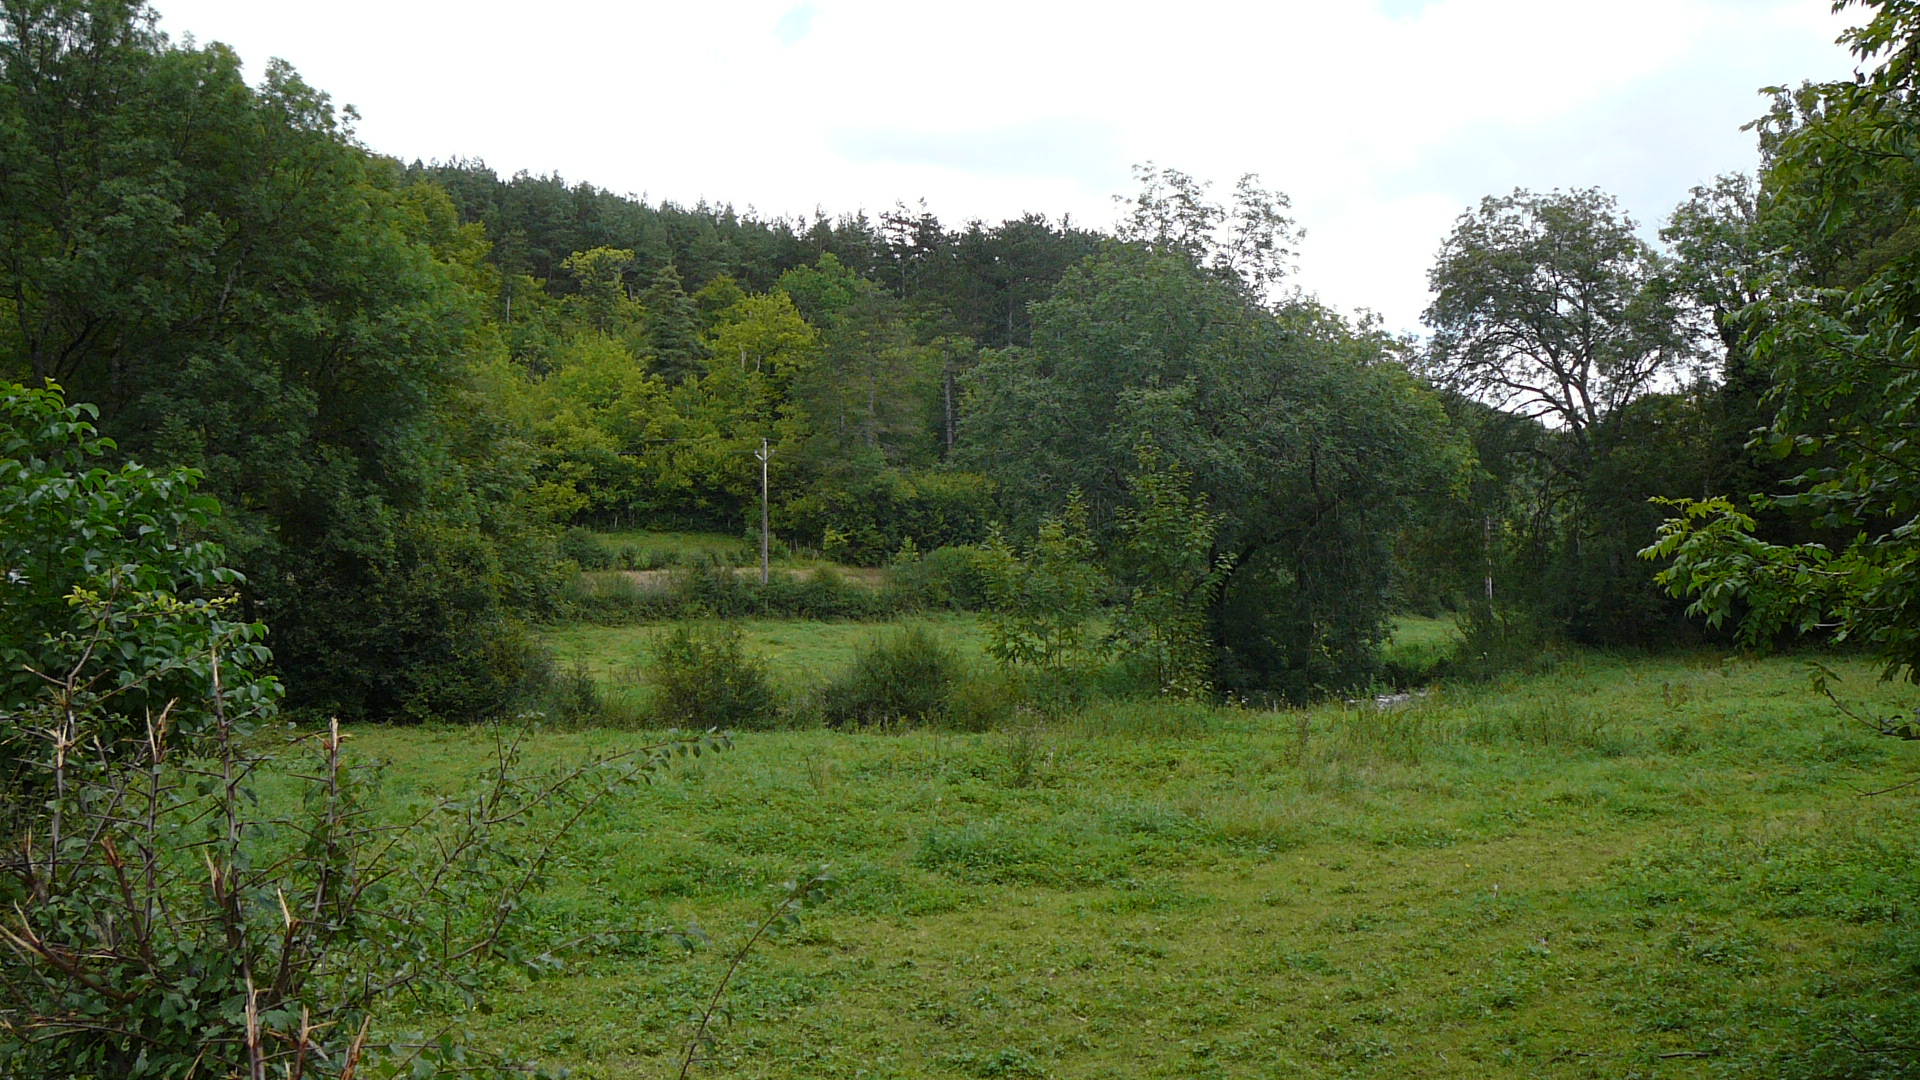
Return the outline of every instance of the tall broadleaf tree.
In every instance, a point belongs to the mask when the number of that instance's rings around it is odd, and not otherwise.
[[[257,88],[245,82],[239,57],[223,46],[176,46],[158,32],[151,9],[127,0],[23,0],[0,9],[0,373],[24,380],[58,379],[74,400],[98,404],[100,427],[130,459],[196,468],[228,511],[212,528],[246,578],[246,617],[273,623],[291,703],[346,716],[475,715],[509,706],[524,670],[509,598],[539,593],[547,572],[538,532],[518,508],[520,457],[474,392],[473,358],[500,345],[484,324],[498,283],[479,230],[463,227],[443,193],[410,184],[395,164],[373,157],[353,139],[350,120],[281,63],[270,64]]]
[[[1034,306],[1034,347],[989,352],[968,376],[956,460],[995,479],[1017,527],[1031,528],[1076,491],[1084,494],[1090,525],[1104,549],[1116,546],[1139,446],[1150,445],[1186,474],[1220,520],[1204,564],[1232,561],[1206,611],[1216,688],[1263,697],[1302,699],[1322,690],[1364,683],[1377,672],[1391,605],[1391,536],[1423,493],[1444,492],[1460,462],[1436,398],[1413,379],[1396,357],[1397,343],[1302,301],[1268,309],[1248,282],[1232,283],[1184,250],[1114,242],[1065,278],[1049,300]]]
[[[1702,342],[1667,259],[1638,236],[1635,223],[1602,191],[1587,189],[1489,197],[1459,218],[1428,276],[1434,297],[1424,316],[1434,334],[1423,358],[1424,371],[1438,386],[1538,425],[1538,434],[1515,445],[1536,458],[1536,470],[1497,469],[1531,482],[1531,493],[1482,501],[1484,548],[1525,554],[1492,572],[1506,581],[1493,600],[1526,605],[1581,638],[1595,642],[1645,641],[1672,633],[1679,614],[1659,599],[1647,572],[1633,557],[1658,518],[1647,497],[1700,490],[1693,466],[1711,458],[1702,422]],[[1526,517],[1495,522],[1487,510],[1498,504],[1529,507]],[[1496,543],[1495,536],[1524,535],[1523,544]]]

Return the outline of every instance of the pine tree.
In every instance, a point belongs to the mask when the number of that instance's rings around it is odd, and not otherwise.
[[[685,292],[677,270],[670,262],[657,272],[642,298],[646,316],[646,339],[650,355],[650,369],[671,384],[677,384],[704,371],[707,354],[700,337],[701,320],[698,306]]]

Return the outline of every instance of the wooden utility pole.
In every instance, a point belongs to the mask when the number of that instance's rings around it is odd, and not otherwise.
[[[1487,602],[1491,603],[1494,598],[1494,567],[1493,544],[1491,516],[1489,515],[1483,518],[1485,553],[1485,589]]]
[[[761,572],[760,579],[763,586],[769,584],[769,516],[768,499],[769,493],[768,466],[771,453],[767,439],[763,437],[761,449],[756,455],[761,464],[761,531],[760,540]]]

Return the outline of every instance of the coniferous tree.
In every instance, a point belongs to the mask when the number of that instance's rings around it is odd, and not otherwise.
[[[707,353],[700,336],[701,318],[698,306],[686,293],[677,270],[670,263],[657,270],[640,300],[645,312],[645,337],[650,369],[671,384],[681,383],[703,371]]]

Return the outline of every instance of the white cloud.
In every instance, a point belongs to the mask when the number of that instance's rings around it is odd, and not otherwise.
[[[312,82],[362,110],[361,136],[375,149],[408,158],[482,157],[505,174],[524,168],[666,199],[728,201],[774,214],[873,209],[923,198],[948,221],[1042,211],[1105,223],[1132,161],[1152,159],[1223,183],[1249,170],[1289,193],[1308,233],[1300,281],[1340,307],[1376,307],[1397,327],[1412,327],[1425,302],[1424,269],[1455,215],[1482,194],[1532,187],[1602,185],[1651,226],[1694,184],[1752,164],[1751,141],[1738,127],[1761,110],[1757,87],[1849,71],[1826,0],[1191,0],[1187,4],[994,0],[905,4],[895,0],[745,0],[700,5],[650,0],[558,0],[535,9],[494,0],[336,0],[324,9],[246,0],[160,0],[165,29],[234,44],[256,73],[269,55],[287,58]]]

